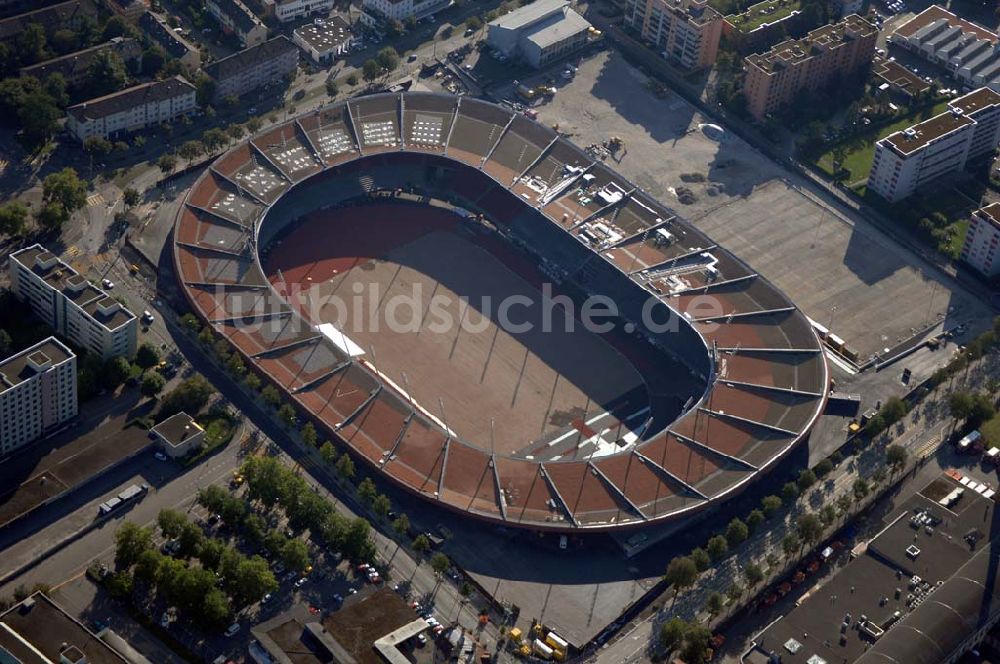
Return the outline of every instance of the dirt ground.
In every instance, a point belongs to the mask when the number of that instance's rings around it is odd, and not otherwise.
[[[529,453],[528,443],[567,427],[571,422],[609,412],[627,416],[649,405],[643,377],[617,350],[558,306],[547,307],[534,279],[542,276],[515,273],[505,258],[494,255],[468,231],[457,226],[458,216],[437,208],[377,205],[336,210],[338,229],[335,242],[315,242],[330,219],[314,217],[291,233],[270,256],[267,269],[273,276],[279,269],[286,282],[306,285],[305,312],[313,322],[334,322],[367,353],[370,361],[462,438],[479,444],[503,454]],[[381,231],[372,233],[372,224],[379,224]]]

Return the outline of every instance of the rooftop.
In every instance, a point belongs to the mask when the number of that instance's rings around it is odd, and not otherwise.
[[[337,643],[360,664],[384,664],[374,647],[375,641],[413,622],[414,612],[399,595],[386,586],[379,590],[356,601],[347,603],[343,608],[331,614],[321,624],[329,634],[335,635]]]
[[[88,664],[125,664],[126,660],[78,621],[42,593],[37,593],[0,615],[0,624],[8,629],[0,629],[0,646],[25,663],[41,662],[39,654],[51,662],[67,661],[60,658],[72,648],[82,654]]]
[[[517,30],[529,26],[570,5],[569,0],[536,0],[536,2],[517,9],[491,21],[488,25],[511,30]]]
[[[69,107],[66,111],[75,117],[81,123],[106,117],[134,108],[140,105],[159,102],[186,94],[195,92],[195,87],[179,75],[168,79],[137,85],[118,92],[86,101]]]
[[[284,35],[280,35],[261,44],[240,51],[220,60],[211,63],[204,67],[205,72],[217,81],[237,75],[249,68],[279,57],[290,51],[298,51],[297,47]]]
[[[295,34],[313,48],[320,52],[334,49],[348,41],[352,38],[351,26],[340,16],[335,16],[319,25],[314,22],[295,29]]]
[[[191,51],[197,52],[198,49],[167,24],[162,17],[147,10],[143,14],[138,21],[141,28],[169,54],[179,59]]]
[[[39,373],[32,365],[44,365],[46,360],[51,362],[53,366],[75,356],[69,349],[54,337],[50,337],[31,347],[0,361],[0,392],[5,391],[33,377]]]
[[[879,141],[889,145],[904,156],[909,155],[926,147],[933,142],[945,136],[968,126],[976,124],[974,120],[963,113],[957,113],[951,109],[917,124],[904,130],[891,134]]]
[[[878,59],[873,66],[873,74],[911,96],[919,94],[927,90],[931,87],[929,83],[912,71],[898,62]]]
[[[911,37],[922,28],[942,19],[947,21],[949,25],[959,27],[965,32],[973,34],[980,38],[995,42],[998,38],[997,34],[979,25],[959,17],[945,8],[938,5],[932,5],[898,28],[892,34],[904,37]]]
[[[24,30],[29,24],[36,23],[41,25],[45,28],[47,33],[52,31],[52,27],[70,23],[75,19],[81,16],[97,17],[98,11],[96,4],[91,0],[68,0],[68,1],[34,10],[0,20],[0,39],[9,38]]]
[[[773,72],[784,67],[798,64],[812,57],[819,52],[834,49],[855,38],[869,36],[877,32],[876,27],[855,13],[834,24],[825,25],[810,32],[803,39],[790,39],[777,44],[765,53],[748,55],[746,61],[768,72]]]
[[[1000,228],[1000,203],[995,202],[976,211],[974,214]]]
[[[1000,105],[1000,94],[987,87],[983,87],[969,93],[948,103],[950,107],[961,109],[966,114],[974,116],[977,112],[990,107]]]
[[[141,54],[141,46],[136,38],[116,37],[109,41],[89,48],[84,49],[21,68],[20,73],[25,76],[32,76],[41,80],[54,73],[60,73],[69,78],[85,74],[97,55],[105,51],[112,51],[118,54],[124,61],[137,59]]]
[[[157,434],[169,444],[176,447],[182,444],[191,436],[204,430],[191,416],[184,412],[180,412],[164,420],[152,428],[152,431]]]
[[[231,19],[239,31],[248,32],[258,26],[263,26],[262,22],[248,7],[238,0],[212,0],[212,3],[218,7],[220,11]]]
[[[527,39],[542,49],[571,37],[589,29],[592,25],[579,14],[566,6],[561,13],[545,19],[529,29],[525,34]]]

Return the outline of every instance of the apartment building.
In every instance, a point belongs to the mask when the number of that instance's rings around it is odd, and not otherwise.
[[[421,18],[446,8],[452,4],[452,0],[362,0],[362,13],[360,18],[363,23],[371,27],[378,26],[393,20],[404,21],[410,18]]]
[[[205,5],[209,12],[217,21],[227,34],[236,34],[244,49],[262,44],[267,39],[268,29],[256,15],[240,0],[206,0]]]
[[[920,186],[948,173],[964,169],[967,163],[995,151],[1000,141],[1000,94],[984,87],[949,102],[949,110],[877,141],[867,187],[890,202],[897,202],[912,194]]]
[[[961,254],[961,259],[986,277],[991,278],[1000,275],[1000,203],[994,203],[973,212]]]
[[[249,48],[207,65],[204,70],[216,83],[216,99],[222,99],[228,96],[239,97],[264,85],[280,81],[284,76],[295,73],[298,64],[299,50],[286,36],[280,35],[257,46]]]
[[[874,25],[857,15],[852,15],[833,24],[825,25],[810,32],[804,38],[783,41],[765,53],[749,55],[744,60],[745,79],[744,92],[749,112],[759,121],[794,101],[803,90],[817,91],[827,86],[836,79],[848,76],[859,69],[870,65],[874,56],[878,31]]]
[[[269,14],[274,16],[278,21],[284,23],[311,16],[327,17],[333,8],[335,0],[263,0],[263,4],[268,7]]]
[[[119,303],[38,243],[11,254],[8,260],[12,292],[21,300],[27,302],[38,317],[73,344],[105,360],[115,356],[131,357],[136,353],[138,323],[136,317]]]
[[[626,0],[624,10],[624,21],[667,60],[685,69],[694,70],[704,69],[713,65],[717,57],[720,38],[723,32],[724,20],[721,14],[708,5],[708,0]]]
[[[116,136],[173,121],[196,110],[196,88],[180,75],[165,80],[142,84],[68,107],[66,127],[81,143],[92,136],[103,137]]]
[[[201,65],[201,56],[198,48],[188,41],[175,30],[169,26],[164,19],[147,10],[139,19],[139,26],[151,40],[163,48],[169,56],[178,60],[192,71],[196,70]]]
[[[28,25],[35,24],[41,25],[48,37],[62,29],[75,30],[79,28],[85,18],[96,22],[99,14],[98,8],[93,0],[68,0],[68,1],[37,9],[0,20],[0,42],[7,42],[25,30]]]
[[[940,5],[932,5],[894,31],[888,41],[909,50],[924,59],[949,70],[956,79],[972,87],[988,86],[1000,92],[1000,44],[995,32],[959,17]]]
[[[535,68],[540,68],[579,49],[587,43],[592,26],[569,6],[569,0],[538,0],[489,22],[487,40],[490,46],[502,52],[510,58],[522,61]]]
[[[76,86],[84,83],[88,76],[92,64],[100,54],[107,52],[113,52],[127,65],[137,63],[141,57],[142,47],[137,39],[125,37],[117,37],[107,42],[35,64],[21,68],[19,72],[21,76],[31,76],[43,82],[48,76],[58,73],[63,76],[69,86]]]
[[[0,361],[0,457],[4,457],[50,432],[77,415],[78,411],[76,355],[53,336],[21,352]]]

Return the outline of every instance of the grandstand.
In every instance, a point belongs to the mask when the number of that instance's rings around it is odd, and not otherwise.
[[[543,531],[609,530],[687,515],[735,494],[788,453],[808,432],[824,406],[828,387],[826,360],[809,321],[776,287],[647,194],[546,127],[492,104],[464,97],[405,92],[363,97],[310,113],[260,134],[225,153],[193,185],[176,219],[174,253],[177,272],[193,309],[242,353],[251,369],[269,378],[320,426],[387,478],[431,502],[480,518]],[[545,281],[575,302],[597,294],[616,302],[619,326],[607,333],[514,339],[531,351],[516,374],[491,363],[476,382],[459,365],[405,365],[414,375],[400,377],[400,367],[417,355],[477,358],[507,352],[464,342],[449,349],[421,335],[420,352],[376,334],[349,332],[353,347],[378,352],[360,355],[317,329],[330,315],[299,292],[306,285],[321,296],[347,291],[362,280],[392,287],[400,280],[459,291],[474,286],[496,296],[511,289],[530,294]],[[494,388],[510,384],[516,378],[512,403],[502,406]],[[517,389],[534,389],[540,396],[549,384],[562,384],[546,398],[517,397]]]

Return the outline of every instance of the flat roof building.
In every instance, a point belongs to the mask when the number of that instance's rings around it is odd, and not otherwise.
[[[920,186],[948,173],[963,170],[968,163],[994,151],[1000,143],[1000,94],[984,87],[951,101],[947,111],[883,138],[877,142],[871,170],[868,179],[868,189],[877,193],[890,202],[899,202],[914,193]]]
[[[997,33],[964,19],[938,5],[932,5],[898,28],[889,37],[890,42],[912,51],[921,57],[945,68],[959,80],[972,87],[987,86],[1000,92],[1000,52]]]
[[[35,244],[11,254],[9,258],[9,270],[12,290],[19,299],[28,303],[39,318],[72,343],[105,360],[115,356],[132,357],[136,351],[138,322],[133,314],[102,290],[94,286],[82,275],[39,244]]]
[[[873,74],[889,86],[890,90],[912,98],[930,90],[931,84],[903,65],[895,61],[876,58],[873,67]]]
[[[1000,275],[1000,229],[1000,203],[993,203],[972,213],[969,225],[960,258],[989,279]]]
[[[744,89],[748,110],[756,119],[761,120],[794,102],[803,90],[818,91],[837,79],[848,76],[859,69],[870,65],[874,54],[878,32],[874,25],[857,15],[852,15],[831,25],[825,25],[810,32],[802,39],[787,40],[776,45],[766,53],[749,55],[744,60],[745,78]]]
[[[287,75],[294,74],[298,65],[299,51],[295,44],[282,34],[272,39],[211,63],[204,68],[205,72],[216,81],[215,99],[222,99],[228,96],[239,97],[267,84],[278,82]]]
[[[209,12],[217,21],[226,34],[235,34],[244,48],[248,48],[262,44],[267,39],[268,29],[258,17],[244,4],[239,0],[206,0],[205,5]]]
[[[625,0],[624,23],[633,29],[658,53],[671,62],[685,69],[698,70],[712,66],[716,59],[725,21],[720,13],[708,5],[708,0]]]
[[[203,445],[205,431],[188,413],[180,412],[164,420],[152,428],[151,432],[156,438],[164,454],[172,458],[179,458],[185,456]]]
[[[488,23],[487,41],[489,45],[513,59],[518,59],[536,68],[542,67],[577,50],[587,43],[592,26],[569,6],[569,0],[539,0],[515,10]]]
[[[42,81],[52,74],[61,74],[65,79],[68,85],[73,86],[83,83],[89,75],[90,68],[97,56],[105,52],[115,53],[126,65],[137,62],[141,58],[142,47],[137,39],[126,37],[116,37],[107,42],[35,64],[23,67],[19,70],[20,76],[30,76]]]
[[[67,110],[66,128],[81,142],[92,137],[106,138],[125,134],[165,123],[169,123],[196,110],[196,88],[180,75],[165,80],[141,84],[115,93],[93,99],[71,106]]]
[[[51,432],[78,414],[76,360],[75,354],[53,336],[0,362],[0,458],[5,456]]]
[[[312,23],[296,28],[293,32],[293,42],[301,48],[312,61],[318,64],[329,64],[339,56],[347,54],[354,41],[354,37],[351,26],[340,16],[336,16],[330,19],[317,19]]]

